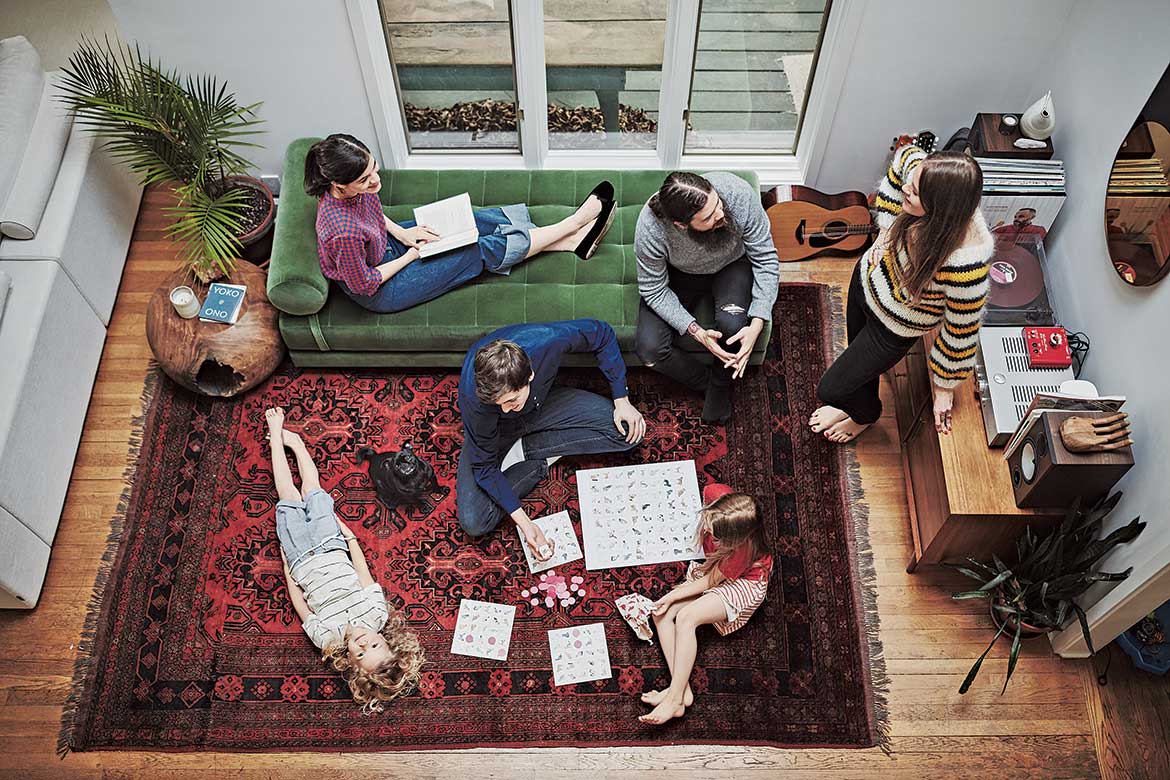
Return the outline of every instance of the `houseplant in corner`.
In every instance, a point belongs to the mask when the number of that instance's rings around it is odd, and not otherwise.
[[[1075,502],[1059,526],[1043,537],[1038,537],[1029,528],[1016,540],[1016,560],[1010,567],[995,555],[990,563],[968,559],[974,568],[956,566],[959,572],[981,583],[979,589],[952,594],[955,599],[988,598],[993,619],[998,629],[991,643],[975,662],[960,687],[959,694],[966,693],[977,675],[983,661],[1001,635],[1008,633],[1013,637],[1003,692],[1015,669],[1022,641],[1030,633],[1034,636],[1062,629],[1075,613],[1091,655],[1094,650],[1084,609],[1076,601],[1093,583],[1120,581],[1128,577],[1132,568],[1116,573],[1093,571],[1096,564],[1118,544],[1130,542],[1142,532],[1146,524],[1138,518],[1098,539],[1105,518],[1122,497],[1120,491],[1086,509],[1081,501]]]
[[[239,153],[242,148],[259,146],[247,140],[258,132],[254,110],[260,103],[242,106],[214,76],[180,76],[176,70],[166,71],[135,48],[83,39],[62,72],[61,100],[76,112],[77,120],[103,140],[113,156],[127,165],[145,185],[171,182],[179,202],[165,210],[175,219],[167,233],[182,244],[182,262],[203,282],[231,273],[242,248],[272,230],[273,196],[261,182],[244,174],[254,166]]]

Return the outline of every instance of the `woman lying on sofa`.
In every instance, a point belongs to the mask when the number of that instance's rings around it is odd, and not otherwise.
[[[334,134],[310,147],[306,157],[304,186],[307,193],[318,198],[316,226],[320,264],[324,276],[335,281],[358,304],[377,313],[397,312],[421,304],[478,277],[484,270],[505,275],[515,265],[543,251],[573,251],[584,261],[592,255],[612,220],[614,187],[609,181],[600,183],[572,215],[554,224],[538,228],[531,220],[526,204],[474,210],[479,241],[419,261],[419,247],[440,237],[426,226],[407,221],[398,224],[385,216],[377,194],[381,187],[376,161],[365,144],[348,134]]]

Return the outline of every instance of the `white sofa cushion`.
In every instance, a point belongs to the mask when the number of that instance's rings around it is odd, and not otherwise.
[[[38,53],[22,35],[0,40],[0,206],[6,203],[28,144],[32,128],[43,93],[46,79]]]
[[[54,261],[2,261],[0,267],[13,281],[0,331],[0,352],[5,362],[0,374],[0,504],[46,544],[52,544],[65,498],[106,333],[104,326],[60,266]]]
[[[5,203],[0,204],[0,233],[15,239],[27,240],[34,238],[56,180],[73,122],[73,113],[58,100],[60,72],[54,72],[45,79],[45,86],[31,131],[30,140]]]

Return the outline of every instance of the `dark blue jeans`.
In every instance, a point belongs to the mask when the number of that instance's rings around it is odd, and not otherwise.
[[[527,207],[523,204],[475,210],[474,215],[480,238],[475,243],[428,258],[413,261],[380,286],[376,292],[368,296],[355,294],[343,283],[342,288],[356,303],[369,310],[381,313],[398,312],[431,300],[476,278],[485,270],[506,275],[511,267],[524,260],[531,245],[529,230],[535,226],[529,219]],[[399,258],[407,251],[407,247],[392,236],[387,236],[387,250],[379,266]],[[414,227],[417,223],[412,220],[399,223],[402,228]]]
[[[627,442],[613,421],[614,406],[611,400],[584,390],[554,385],[542,404],[523,416],[500,418],[498,460],[502,460],[517,439],[523,437],[526,460],[513,465],[504,472],[504,476],[518,497],[523,498],[548,474],[546,459],[555,456],[629,451],[638,444]],[[459,523],[469,535],[480,536],[490,532],[505,518],[505,512],[475,481],[469,460],[461,451],[456,484],[456,504]]]

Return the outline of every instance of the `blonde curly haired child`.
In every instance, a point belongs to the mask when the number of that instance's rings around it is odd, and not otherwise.
[[[371,575],[363,552],[352,531],[334,514],[332,498],[320,486],[318,472],[300,435],[284,429],[284,411],[278,407],[266,410],[274,478],[279,498],[276,510],[276,527],[290,598],[308,636],[323,653],[322,660],[345,678],[354,699],[366,713],[383,712],[384,704],[410,691],[418,682],[425,656],[414,632],[408,629],[400,615],[387,604],[382,589]],[[295,454],[302,485],[298,491],[285,453],[286,446]]]

